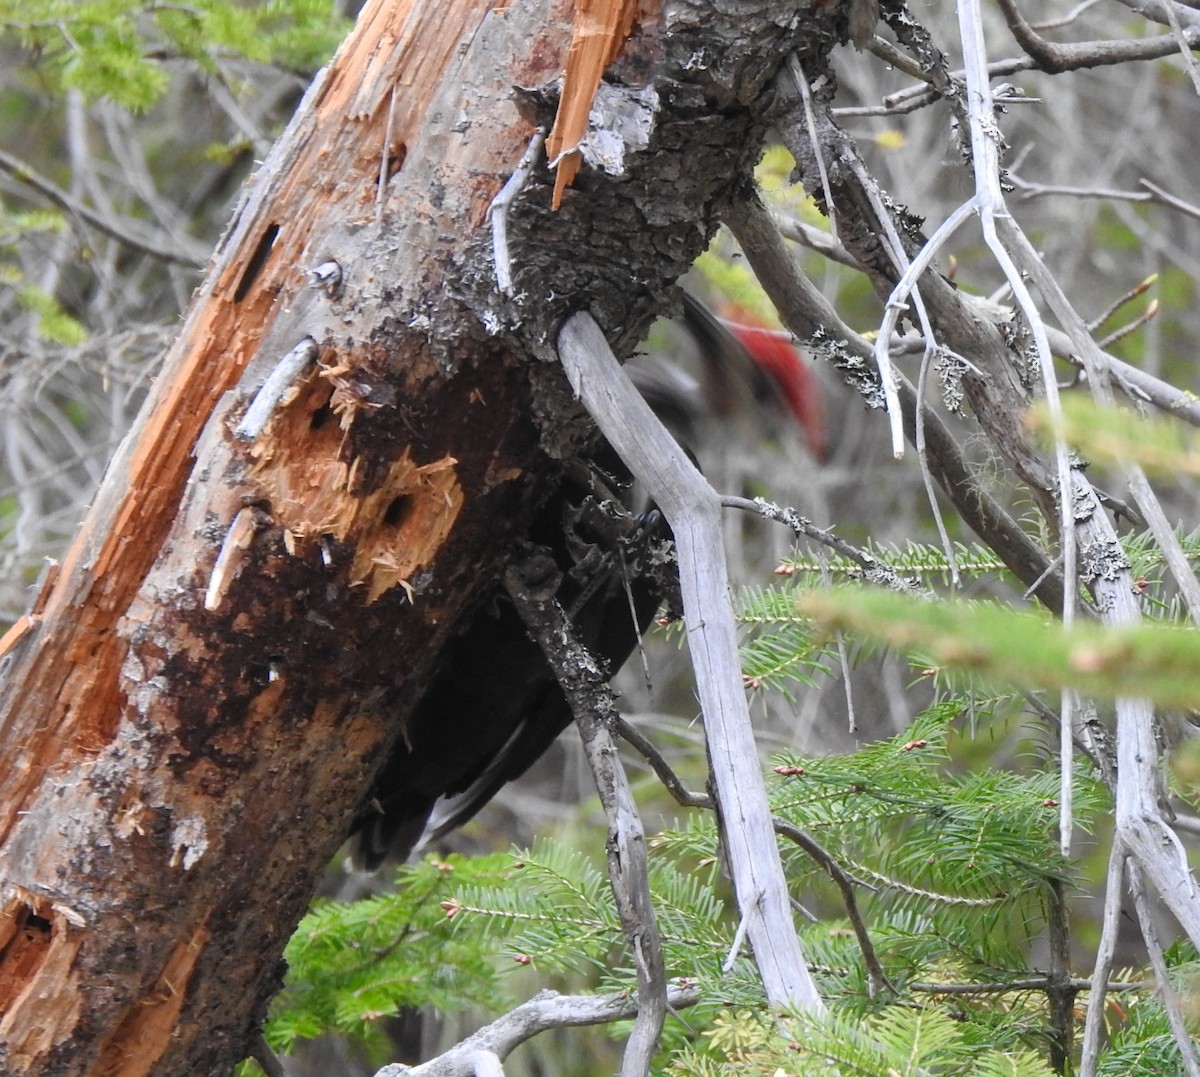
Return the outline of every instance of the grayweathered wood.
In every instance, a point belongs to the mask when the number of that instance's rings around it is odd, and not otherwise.
[[[586,996],[564,996],[551,991],[543,991],[479,1030],[437,1058],[415,1067],[394,1064],[383,1067],[374,1077],[479,1077],[478,1062],[480,1054],[489,1054],[502,1061],[519,1045],[544,1031],[557,1028],[594,1025],[637,1016],[638,1001],[626,993],[606,997]],[[667,1000],[672,1009],[679,1010],[694,1005],[701,998],[698,988],[672,984],[668,989]]]
[[[740,912],[771,1004],[820,1011],[825,1007],[808,970],[797,936],[751,724],[738,655],[738,645],[721,534],[719,496],[681,450],[622,371],[604,335],[590,315],[580,313],[565,322],[558,339],[559,355],[571,384],[617,454],[646,489],[670,522],[676,543],[687,634],[706,733],[711,770],[728,861]]]

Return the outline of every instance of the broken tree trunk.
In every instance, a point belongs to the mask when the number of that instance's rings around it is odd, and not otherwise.
[[[784,55],[829,49],[838,12],[771,0],[644,6],[599,95],[592,119],[606,129],[556,213],[550,210],[552,177],[540,168],[509,216],[514,296],[497,294],[485,211],[538,126],[550,123],[573,20],[562,2],[531,0],[492,10],[492,0],[373,1],[247,189],[135,430],[120,451],[70,553],[0,649],[0,1071],[38,1076],[226,1073],[242,1057],[280,980],[282,948],[463,611],[501,572],[506,550],[592,432],[552,358],[558,328],[571,312],[589,309],[619,354],[627,354],[710,234],[723,203],[746,174],[761,137],[762,98]]]

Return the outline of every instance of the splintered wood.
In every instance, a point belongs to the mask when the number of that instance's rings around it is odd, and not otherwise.
[[[553,127],[547,139],[547,156],[557,172],[552,206],[559,208],[565,188],[571,184],[578,172],[581,160],[578,145],[586,132],[589,112],[604,72],[631,33],[638,7],[637,0],[578,0],[570,45],[564,67],[562,93]]]
[[[296,388],[292,399],[277,411],[270,426],[251,451],[256,462],[248,478],[270,505],[290,554],[309,542],[330,539],[343,543],[353,539],[353,559],[348,572],[351,586],[365,586],[365,600],[369,605],[394,586],[413,596],[411,578],[435,558],[463,506],[464,493],[458,479],[455,457],[447,455],[418,465],[406,447],[383,468],[377,465],[369,489],[365,489],[358,462],[343,459],[343,426],[352,422],[353,410],[342,415],[343,422],[315,422],[327,407],[334,415],[337,392],[325,378],[314,377]],[[230,576],[219,560],[209,587],[209,600],[218,603]],[[239,524],[235,521],[224,546],[237,548]]]

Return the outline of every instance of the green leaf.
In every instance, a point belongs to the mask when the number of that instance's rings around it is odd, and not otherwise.
[[[1165,416],[1140,414],[1128,408],[1102,406],[1085,397],[1069,396],[1062,400],[1063,434],[1068,443],[1086,457],[1094,461],[1116,465],[1138,464],[1147,471],[1171,477],[1200,475],[1200,431]],[[1028,418],[1029,425],[1048,440],[1053,426],[1049,411],[1043,403],[1030,411]]]
[[[798,608],[824,632],[852,631],[896,647],[922,652],[936,665],[967,671],[994,681],[1029,689],[1072,689],[1097,698],[1144,697],[1168,706],[1191,707],[1200,703],[1200,633],[1159,624],[1142,624],[1125,628],[1109,628],[1088,624],[1067,630],[1050,617],[982,602],[924,601],[877,590],[845,587],[823,592],[810,592],[798,598]]]

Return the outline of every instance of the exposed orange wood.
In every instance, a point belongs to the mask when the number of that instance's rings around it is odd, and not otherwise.
[[[0,659],[19,642],[33,628],[35,623],[32,617],[27,614],[18,618],[0,638]]]
[[[188,981],[210,934],[206,924],[202,923],[177,944],[160,977],[138,1006],[128,1011],[125,1021],[112,1031],[100,1050],[100,1058],[94,1070],[98,1077],[146,1077],[169,1045],[171,1032],[177,1020],[187,993]]]
[[[68,976],[82,938],[73,917],[47,899],[19,886],[7,884],[0,895],[0,951],[5,955],[0,970],[0,1041],[6,1045],[9,1073],[21,1073],[22,1063],[46,1051],[73,1026],[82,1008],[82,999],[77,998],[65,1007],[47,1007],[38,990],[41,984]],[[28,1020],[31,1013],[37,1014],[36,1020]]]
[[[456,460],[449,455],[420,466],[404,450],[366,495],[355,489],[355,463],[342,459],[343,431],[353,424],[355,408],[346,402],[339,408],[337,387],[330,399],[327,381],[337,384],[342,370],[339,366],[312,378],[275,417],[268,431],[253,448],[257,461],[250,478],[273,507],[276,521],[286,529],[285,539],[293,550],[324,536],[341,541],[354,537],[355,551],[349,574],[351,586],[366,586],[366,601],[371,604],[392,587],[408,588],[410,577],[433,560],[462,508],[464,495],[455,470]],[[311,432],[311,414],[328,399],[341,420]]]
[[[564,189],[572,183],[580,167],[580,154],[577,147],[586,132],[589,112],[605,70],[616,56],[632,30],[638,6],[637,0],[577,0],[572,36],[563,71],[563,88],[554,124],[546,143],[548,159],[557,167],[553,206],[559,208]]]
[[[56,577],[45,590],[44,630],[37,643],[42,671],[22,675],[28,702],[14,701],[13,712],[34,713],[45,728],[63,728],[59,740],[94,745],[108,739],[119,715],[119,677],[127,648],[115,630],[161,550],[193,467],[195,444],[219,400],[237,384],[279,315],[307,286],[308,250],[328,227],[331,213],[346,215],[354,198],[367,214],[377,189],[371,182],[347,193],[346,145],[360,146],[361,176],[375,176],[386,136],[392,152],[417,133],[431,92],[455,63],[465,27],[476,27],[490,10],[491,0],[398,0],[368,5],[313,103],[305,129],[270,201],[270,220],[255,217],[248,208],[245,228],[236,221],[206,283],[199,292],[152,392],[134,451],[123,463],[118,501],[98,504],[83,524]],[[38,781],[35,774],[14,775],[0,756],[0,782],[9,792],[0,808],[0,841],[4,840],[23,795],[8,780]],[[280,227],[251,288],[237,301],[237,291],[269,224]],[[30,622],[20,621],[0,643],[0,655],[29,635]],[[395,87],[403,87],[388,134],[384,130]],[[326,166],[334,146],[344,161],[336,170]],[[87,678],[71,675],[75,662],[87,663]]]
[[[0,730],[11,747],[0,755],[0,941],[0,1026],[5,1072],[112,1076],[219,1071],[175,1061],[208,1038],[226,1052],[273,984],[275,962],[317,875],[354,806],[352,799],[392,731],[378,681],[367,689],[338,669],[340,636],[305,666],[242,662],[239,647],[264,658],[263,638],[276,633],[284,650],[319,646],[326,591],[269,591],[263,560],[287,574],[306,557],[319,565],[323,539],[344,540],[327,575],[342,611],[382,608],[389,591],[415,594],[422,608],[401,626],[385,622],[365,643],[388,649],[395,685],[417,679],[412,658],[447,634],[470,594],[451,585],[423,597],[409,580],[435,558],[470,501],[510,505],[530,494],[495,497],[471,460],[465,492],[457,448],[475,450],[462,423],[421,437],[419,453],[395,430],[380,442],[347,440],[364,363],[416,399],[440,368],[408,339],[404,323],[365,345],[389,303],[373,278],[437,291],[438,269],[419,229],[446,247],[464,243],[528,138],[528,125],[507,97],[466,96],[484,112],[472,137],[448,137],[430,102],[463,91],[466,48],[490,14],[492,0],[374,0],[277,152],[263,166],[201,286],[141,418],[135,448],[123,449],[61,569],[40,591],[41,615],[24,617],[0,642],[11,674],[0,697]],[[277,410],[296,442],[281,450],[282,427],[269,426],[255,459],[231,422],[258,382],[241,383],[250,363],[265,370],[310,332],[347,378],[315,378]],[[491,478],[514,489],[535,449],[525,431],[520,381],[501,382],[502,366],[480,362],[491,411],[469,429],[489,445],[518,431]],[[323,258],[344,255],[355,299],[336,309],[309,285],[307,272]],[[565,51],[565,23],[532,23],[520,46],[534,40],[555,59]],[[484,507],[459,541],[486,570],[494,551],[482,545]],[[354,259],[381,232],[396,235],[396,258]],[[229,559],[204,609],[221,535],[231,535]],[[186,666],[195,688],[186,707],[165,686],[183,680],[170,663]],[[314,386],[335,412],[327,432],[313,425]],[[252,603],[236,587],[248,576],[246,561],[261,572]],[[505,81],[526,85],[528,69],[505,59]],[[246,825],[251,807],[285,826]],[[79,1046],[69,1072],[56,1059],[68,1042]],[[228,1007],[235,982],[254,1005]],[[273,528],[274,540],[256,545],[258,523]],[[302,548],[285,553],[279,529]],[[60,909],[60,893],[82,914]],[[490,66],[468,87],[494,78]]]
[[[40,616],[11,647],[0,695],[0,729],[14,749],[0,754],[0,876],[42,896],[0,906],[0,1017],[28,1049],[17,1071],[32,1077],[110,1077],[229,1072],[275,986],[284,941],[458,625],[497,577],[513,540],[525,535],[571,447],[585,434],[507,331],[497,333],[484,213],[539,122],[515,87],[547,86],[567,56],[567,88],[557,150],[575,151],[603,73],[623,48],[622,70],[654,78],[654,35],[634,38],[635,0],[580,0],[572,38],[570,0],[522,0],[500,15],[489,0],[368,0],[359,23],[255,178],[189,311],[131,446],[121,450]],[[541,255],[526,262],[550,305],[536,315],[546,328],[596,295],[628,291],[628,319],[612,313],[630,340],[644,325],[659,289],[681,272],[705,230],[668,216],[627,266],[619,235],[583,207],[541,218]],[[318,360],[288,381],[252,434],[238,428],[253,394],[284,356],[311,339]],[[706,200],[724,183],[725,151],[747,136],[736,121],[699,175],[716,177]],[[639,159],[652,186],[662,157],[675,177],[693,160],[690,148]],[[648,220],[626,185],[602,193],[632,226]],[[307,272],[331,259],[346,271],[336,291],[310,287]],[[569,437],[545,439],[557,417],[571,425]],[[554,272],[560,257],[582,273]]]

